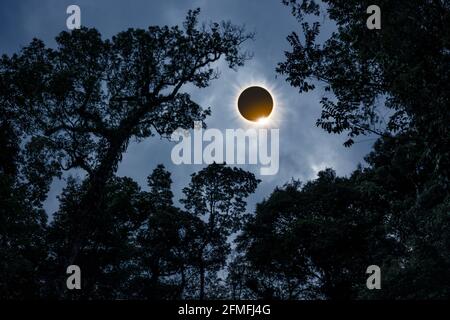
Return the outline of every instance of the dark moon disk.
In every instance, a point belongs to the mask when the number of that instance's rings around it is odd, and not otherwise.
[[[262,118],[267,118],[271,114],[273,107],[273,100],[271,94],[265,89],[261,87],[257,86],[253,86],[245,89],[240,95],[238,99],[238,109],[241,115],[247,120],[256,122]]]

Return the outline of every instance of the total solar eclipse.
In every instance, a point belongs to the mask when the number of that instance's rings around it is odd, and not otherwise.
[[[258,86],[251,86],[242,91],[238,99],[238,109],[243,118],[250,121],[255,122],[261,122],[267,119],[270,115],[273,109],[273,99],[269,91],[262,87]]]

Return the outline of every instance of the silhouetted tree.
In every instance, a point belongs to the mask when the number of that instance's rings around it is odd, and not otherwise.
[[[95,219],[90,220],[95,223],[93,232],[86,238],[78,259],[78,262],[82,269],[82,290],[69,291],[65,290],[65,273],[61,274],[60,268],[66,268],[64,257],[71,251],[71,235],[78,230],[80,223],[80,216],[77,209],[80,201],[86,191],[86,185],[77,183],[74,179],[69,179],[67,186],[60,197],[60,209],[55,213],[53,222],[51,223],[48,238],[50,249],[51,265],[55,266],[52,277],[56,282],[55,286],[62,286],[58,292],[65,292],[65,297],[71,297],[103,299],[116,299],[125,297],[126,288],[130,286],[129,280],[136,271],[136,265],[132,262],[138,251],[134,244],[134,240],[142,219],[141,215],[146,205],[137,183],[128,178],[121,178],[115,177],[109,181],[105,188],[105,199]],[[56,294],[53,286],[50,293]]]
[[[137,255],[136,260],[139,267],[139,273],[135,278],[136,287],[141,289],[131,288],[132,294],[149,299],[165,299],[182,298],[185,290],[188,285],[186,278],[189,274],[192,267],[191,251],[196,247],[197,231],[197,226],[204,224],[201,220],[182,211],[174,206],[171,188],[172,183],[169,172],[165,170],[164,165],[158,165],[148,179],[150,191],[143,194],[146,206],[142,212],[142,221],[136,239]]]
[[[389,204],[385,210],[386,218],[383,222],[390,237],[396,241],[399,251],[390,257],[384,267],[384,292],[374,293],[363,292],[364,296],[393,299],[397,298],[444,299],[450,297],[450,248],[450,232],[449,205],[450,195],[441,176],[437,175],[434,163],[423,161],[423,150],[428,146],[418,137],[411,139],[411,135],[397,135],[395,139],[382,139],[375,144],[374,149],[366,158],[371,167],[356,174],[363,188],[371,189],[376,188],[377,192]]]
[[[79,263],[83,266],[83,291],[68,292],[62,288],[58,291],[53,290],[56,286],[65,284],[64,277],[59,271],[64,265],[64,256],[71,250],[69,237],[80,225],[77,207],[86,189],[85,182],[77,183],[74,179],[70,179],[60,198],[61,205],[50,226],[47,238],[50,251],[48,265],[55,266],[48,271],[49,282],[46,293],[49,297],[64,291],[63,297],[105,299],[131,298],[138,299],[170,299],[190,297],[204,298],[207,284],[210,289],[210,296],[225,298],[227,293],[223,288],[222,281],[213,271],[219,271],[224,268],[230,245],[227,238],[234,231],[238,230],[244,216],[245,204],[244,199],[255,190],[258,181],[253,174],[237,169],[214,164],[193,175],[191,184],[184,191],[188,198],[183,200],[189,212],[182,211],[174,206],[170,174],[162,165],[158,165],[148,179],[149,192],[141,191],[137,184],[129,178],[112,177],[107,184],[100,212],[95,221],[95,229],[86,240],[78,258]],[[196,280],[204,282],[196,284]]]
[[[240,249],[244,249],[246,259],[250,264],[250,268],[257,271],[252,277],[247,276],[247,286],[261,296],[265,296],[270,288],[275,297],[284,299],[313,298],[346,299],[357,298],[357,288],[365,284],[365,269],[371,264],[383,262],[386,254],[394,253],[395,245],[390,243],[383,221],[385,214],[382,208],[387,206],[378,193],[360,189],[353,179],[338,178],[331,169],[320,172],[317,179],[302,186],[298,181],[291,183],[280,189],[276,189],[268,199],[258,205],[255,216],[245,228],[239,239]]]
[[[31,197],[29,190],[26,186],[15,181],[13,177],[1,172],[0,175],[0,299],[22,299],[39,298],[41,282],[43,278],[43,271],[47,253],[45,243],[45,234],[47,217],[44,210],[40,207],[34,207],[30,201]]]
[[[353,138],[361,134],[374,133],[381,136],[373,151],[367,158],[368,168],[355,170],[350,181],[352,188],[380,199],[368,207],[375,216],[384,217],[377,228],[384,228],[387,242],[371,250],[376,253],[385,273],[386,285],[382,293],[364,290],[347,290],[350,296],[398,298],[448,298],[449,269],[448,264],[449,249],[442,246],[448,243],[448,205],[450,190],[450,139],[449,128],[450,112],[448,107],[450,100],[449,74],[450,56],[448,51],[449,35],[446,26],[450,25],[450,7],[447,1],[378,1],[382,14],[382,30],[368,30],[366,25],[368,1],[351,1],[329,0],[319,2],[312,0],[284,0],[302,25],[303,36],[293,33],[287,38],[293,48],[286,55],[286,61],[279,64],[277,71],[287,76],[287,81],[301,92],[309,91],[323,83],[322,114],[316,124],[331,133],[348,132],[349,138],[344,145],[349,146],[354,143]],[[318,16],[322,12],[338,27],[325,41],[319,40],[321,22],[308,22],[312,15]],[[346,252],[340,252],[336,246],[338,255],[330,266],[340,269],[340,258],[345,258]],[[322,212],[323,229],[329,228],[326,214]],[[355,205],[352,201],[352,207],[341,214],[350,213]],[[386,122],[382,113],[390,117]],[[358,225],[364,221],[354,221]]]
[[[26,134],[26,128],[20,116],[20,111],[11,109],[8,103],[8,97],[13,94],[7,82],[8,75],[3,72],[7,65],[6,60],[3,56],[0,62],[0,153],[0,299],[14,299],[35,298],[39,297],[46,267],[47,250],[45,242],[47,217],[42,207],[42,203],[45,199],[55,167],[44,158],[35,156],[36,145],[30,145],[26,148],[22,147]]]
[[[224,267],[227,256],[230,251],[230,244],[227,240],[232,233],[238,231],[246,217],[245,211],[247,203],[243,200],[254,192],[259,182],[252,173],[236,168],[231,168],[223,164],[213,163],[192,176],[189,186],[183,189],[185,197],[181,201],[192,216],[203,218],[207,222],[198,229],[200,242],[194,253],[195,261],[199,276],[198,298],[203,299],[207,297],[205,289],[206,277],[209,272],[214,279],[214,273]]]
[[[4,80],[13,93],[7,99],[8,107],[28,116],[26,123],[35,140],[39,141],[41,154],[46,153],[49,159],[56,159],[62,170],[80,168],[86,171],[88,176],[83,194],[77,209],[80,223],[70,236],[72,250],[66,258],[68,264],[75,262],[84,241],[95,226],[94,219],[100,209],[106,184],[115,170],[131,138],[142,139],[154,135],[169,136],[177,127],[190,128],[195,120],[201,121],[210,113],[191,100],[190,95],[182,91],[184,85],[189,84],[202,88],[219,75],[210,65],[224,56],[230,68],[241,66],[248,55],[239,51],[240,45],[253,35],[244,33],[243,29],[227,22],[198,27],[199,10],[189,11],[182,28],[177,27],[150,27],[146,30],[132,29],[119,33],[110,40],[102,40],[100,34],[94,29],[83,28],[70,32],[63,32],[56,38],[57,49],[49,49],[39,40],[34,40],[19,53],[9,57],[3,57]]]
[[[321,102],[323,107],[322,114],[317,124],[329,132],[338,133],[348,130],[350,138],[345,144],[349,145],[353,143],[352,137],[369,132],[385,135],[408,130],[418,131],[428,143],[428,150],[448,148],[449,144],[448,124],[450,117],[448,109],[450,88],[449,73],[450,56],[448,52],[450,15],[450,5],[448,1],[432,0],[428,1],[418,0],[393,2],[388,0],[376,1],[382,12],[382,25],[380,30],[369,30],[366,25],[366,21],[369,16],[365,10],[374,3],[365,0],[361,1],[327,0],[319,2],[314,0],[282,0],[291,7],[293,15],[301,22],[303,36],[293,33],[287,38],[292,48],[290,52],[286,52],[286,61],[279,64],[278,72],[287,76],[287,81],[301,92],[312,90],[322,83],[325,91],[331,91],[332,95],[324,95]],[[317,39],[320,33],[321,21],[307,22],[305,17],[318,16],[321,12],[330,19],[329,23],[337,25],[337,29],[325,41]],[[386,127],[379,129],[374,125],[381,123]],[[389,115],[389,119],[385,122],[382,114]]]

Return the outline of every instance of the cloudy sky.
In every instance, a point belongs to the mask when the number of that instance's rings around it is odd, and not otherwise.
[[[340,176],[349,174],[369,151],[374,140],[362,136],[352,148],[343,147],[346,136],[331,135],[316,127],[315,123],[320,114],[320,90],[303,95],[287,84],[282,76],[277,76],[275,69],[278,63],[284,60],[284,51],[290,49],[285,37],[292,31],[300,32],[300,25],[290,14],[290,9],[281,4],[281,0],[188,0],[92,1],[58,1],[54,0],[26,1],[2,0],[0,6],[0,35],[1,53],[12,54],[28,43],[34,37],[42,39],[49,46],[55,46],[54,37],[61,31],[66,29],[66,7],[72,3],[81,7],[81,22],[84,26],[97,28],[105,39],[128,28],[146,28],[150,25],[172,25],[181,24],[188,9],[202,8],[200,19],[205,22],[212,21],[230,20],[234,24],[245,25],[247,30],[255,33],[255,40],[245,43],[245,49],[253,53],[253,58],[237,71],[228,70],[222,61],[217,64],[222,76],[206,89],[186,88],[196,102],[205,107],[211,107],[212,114],[206,121],[208,128],[228,129],[248,128],[248,124],[239,119],[236,112],[236,98],[240,91],[249,85],[262,84],[268,88],[275,97],[274,122],[270,125],[280,129],[280,166],[278,174],[273,176],[259,176],[259,165],[244,167],[256,174],[262,181],[257,191],[249,200],[249,210],[253,210],[254,204],[268,195],[276,185],[281,185],[293,178],[305,181],[314,178],[319,170],[329,167],[334,168]],[[155,137],[139,143],[131,143],[118,170],[118,175],[131,177],[145,189],[146,177],[158,163],[162,163],[172,172],[174,194],[178,199],[181,195],[181,189],[188,183],[190,174],[200,169],[197,165],[174,165],[171,160],[171,150],[175,143]],[[57,197],[65,181],[54,181],[45,207],[51,215],[58,207]],[[334,27],[326,22],[326,32],[331,32]]]

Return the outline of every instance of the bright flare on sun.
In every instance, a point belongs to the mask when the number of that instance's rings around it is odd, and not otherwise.
[[[258,119],[257,122],[258,124],[263,125],[268,124],[269,120],[269,118],[267,117],[262,117]]]

